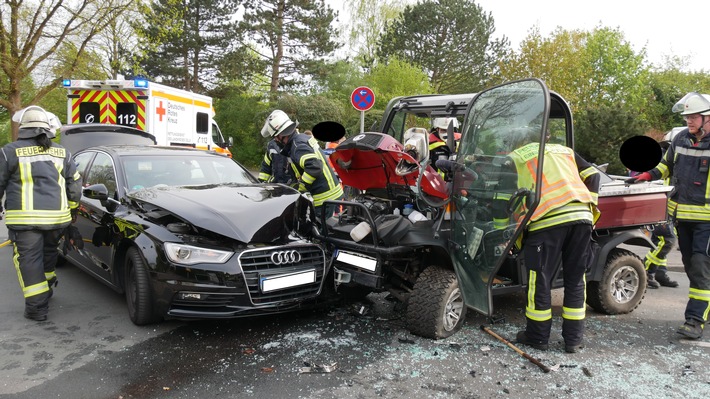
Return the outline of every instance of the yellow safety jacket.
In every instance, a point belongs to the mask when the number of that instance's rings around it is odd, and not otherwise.
[[[573,150],[565,146],[556,144],[546,144],[545,149],[545,156],[543,166],[542,184],[540,201],[531,218],[527,230],[534,231],[578,221],[583,221],[593,224],[598,217],[598,186],[599,178],[597,169],[575,154]],[[531,143],[513,151],[509,155],[515,164],[518,178],[517,187],[535,190],[538,161],[539,143]],[[518,214],[522,215],[526,213],[526,205],[523,201]]]
[[[64,228],[71,223],[70,209],[78,208],[81,195],[81,178],[69,153],[66,149],[56,144],[46,150],[36,145],[35,141],[22,139],[8,144],[0,152],[0,197],[5,196],[6,225],[10,228],[20,230],[48,230]]]

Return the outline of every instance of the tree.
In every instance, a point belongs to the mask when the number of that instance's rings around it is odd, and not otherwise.
[[[264,81],[268,82],[268,90],[271,100],[275,100],[280,90],[298,88],[310,75],[322,76],[327,70],[322,68],[326,57],[331,55],[340,45],[333,39],[338,37],[338,30],[332,26],[337,14],[322,0],[246,0],[244,20],[238,25],[245,36],[244,41],[250,40],[260,57],[268,63]]]
[[[51,0],[30,4],[20,1],[12,1],[6,0],[0,7],[0,104],[10,115],[28,105],[36,103],[54,88],[58,87],[63,77],[71,74],[88,45],[99,33],[119,15],[131,6],[133,0],[80,0],[70,2],[66,0]],[[65,67],[61,74],[49,75],[50,67],[58,62],[56,55],[59,48],[66,43],[71,43],[76,49],[76,59],[65,59]],[[12,122],[12,141],[17,138],[17,124]]]
[[[509,48],[508,39],[504,36],[500,39],[491,39],[495,30],[493,18],[490,13],[484,13],[482,9],[471,0],[426,0],[413,5],[407,6],[400,17],[389,23],[378,45],[378,56],[383,60],[396,56],[410,63],[421,66],[426,72],[435,91],[439,93],[459,93],[477,91],[483,88],[498,73],[496,60],[507,55]]]
[[[402,10],[402,0],[346,0],[345,2],[351,17],[349,32],[350,53],[354,53],[353,57],[357,62],[365,71],[369,71],[375,65],[377,53],[377,43],[388,22],[393,20],[401,14]]]
[[[160,80],[167,85],[200,93],[204,92],[215,83],[216,68],[224,54],[228,53],[234,38],[235,25],[231,20],[241,0],[157,0],[145,11],[147,23],[137,26],[144,48],[151,48],[142,61],[141,66],[151,78]]]
[[[416,94],[430,94],[434,92],[428,81],[427,76],[421,69],[397,58],[393,57],[386,64],[380,63],[375,66],[370,73],[365,75],[364,80],[366,85],[373,89],[377,100],[375,106],[379,109],[384,110],[388,102],[395,97]]]

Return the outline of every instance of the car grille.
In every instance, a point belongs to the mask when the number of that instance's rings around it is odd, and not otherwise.
[[[306,246],[287,246],[245,251],[239,256],[239,260],[250,298],[253,305],[259,305],[292,300],[315,297],[319,293],[325,270],[325,256],[322,249],[314,245]],[[315,270],[315,282],[294,287],[286,288],[265,293],[261,291],[259,282],[261,277],[276,276],[285,274],[296,273],[308,270]],[[300,260],[293,263],[278,265],[272,261],[272,253],[280,251],[291,251],[296,250],[300,255]]]

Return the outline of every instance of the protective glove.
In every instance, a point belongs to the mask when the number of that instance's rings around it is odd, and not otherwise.
[[[75,249],[83,249],[84,246],[83,239],[78,229],[74,225],[70,225],[63,231],[64,239],[64,244],[62,250],[63,255],[66,255],[70,250]]]
[[[629,184],[633,184],[646,181],[651,181],[652,177],[650,173],[648,172],[644,172],[636,176],[629,178],[625,180],[625,183]]]
[[[78,208],[74,208],[70,210],[71,218],[71,222],[74,223],[76,222],[78,213]]]

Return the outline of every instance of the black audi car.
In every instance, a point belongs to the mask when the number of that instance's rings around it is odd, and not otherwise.
[[[311,240],[313,212],[312,203],[293,189],[283,185],[259,183],[242,165],[223,155],[189,148],[153,146],[152,135],[127,127],[94,124],[63,126],[61,143],[71,151],[83,180],[83,195],[76,224],[84,243],[66,252],[65,258],[126,297],[130,318],[135,324],[142,325],[159,321],[164,318],[225,318],[290,311],[313,302],[322,290],[327,267],[323,249]],[[98,145],[121,142],[143,143],[139,145]]]

